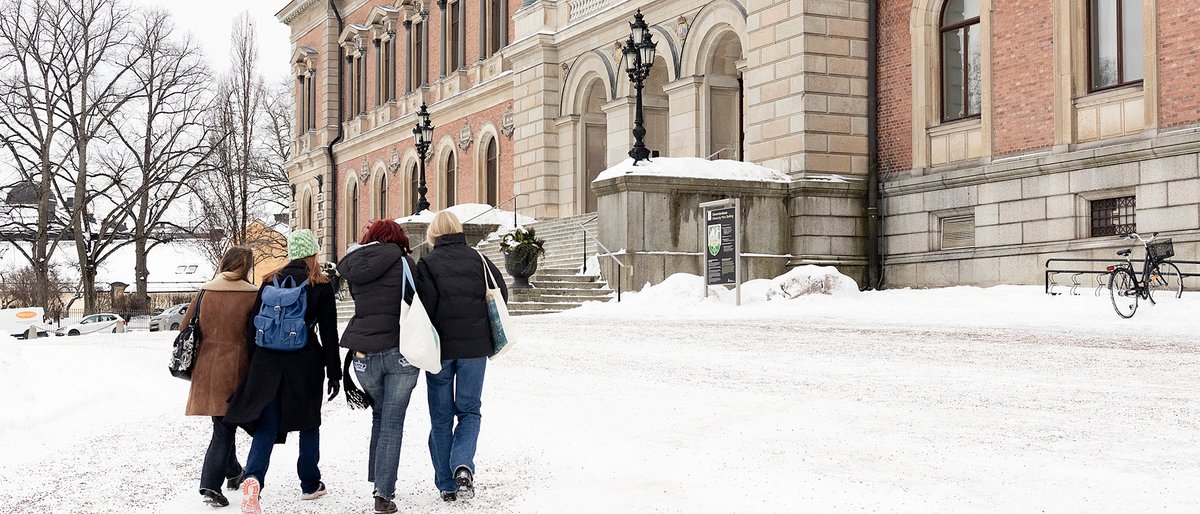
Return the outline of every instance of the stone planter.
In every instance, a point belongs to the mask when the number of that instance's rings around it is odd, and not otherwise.
[[[528,280],[536,271],[538,267],[538,257],[536,254],[524,260],[517,260],[514,255],[510,253],[505,253],[505,260],[506,271],[513,280],[512,288],[516,289],[523,288],[533,288]]]

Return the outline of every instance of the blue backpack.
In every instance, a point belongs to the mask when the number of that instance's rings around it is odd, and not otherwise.
[[[261,295],[262,301],[260,311],[254,319],[254,325],[256,329],[255,342],[259,347],[282,351],[297,351],[303,348],[307,342],[308,327],[305,322],[305,314],[307,310],[307,300],[308,280],[296,285],[295,279],[289,276],[280,281],[277,276],[270,284],[264,285]]]

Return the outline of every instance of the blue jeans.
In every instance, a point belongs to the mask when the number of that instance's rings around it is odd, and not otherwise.
[[[269,466],[271,454],[278,434],[281,412],[279,400],[275,399],[265,407],[260,415],[259,424],[252,438],[252,442],[245,468],[245,479],[256,478],[261,486],[265,488],[265,476]],[[301,488],[304,493],[314,493],[319,487],[321,476],[318,466],[319,458],[319,429],[299,431],[299,456],[297,462],[297,472],[301,482]]]
[[[426,372],[431,428],[429,439],[430,454],[435,472],[435,483],[440,491],[456,491],[456,485],[452,473],[460,467],[465,467],[474,473],[475,467],[473,460],[476,450],[480,426],[481,396],[487,357],[471,359],[442,360],[442,371],[436,374]]]
[[[411,395],[419,377],[419,369],[401,361],[401,355],[397,347],[382,352],[371,354],[353,353],[355,374],[365,391],[372,399],[372,426],[368,467],[368,480],[374,483],[376,496],[388,499],[394,499],[403,433],[403,426]]]

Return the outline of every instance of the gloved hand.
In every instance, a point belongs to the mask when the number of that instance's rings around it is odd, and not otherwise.
[[[340,381],[335,379],[328,380],[328,401],[333,401],[336,397],[340,391]]]

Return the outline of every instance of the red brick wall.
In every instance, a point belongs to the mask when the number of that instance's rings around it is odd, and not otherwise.
[[[1157,5],[1159,18],[1158,22],[1159,94],[1159,123],[1161,128],[1200,123],[1200,64],[1200,31],[1197,24],[1200,19],[1200,2],[1159,0]]]
[[[884,173],[906,170],[912,168],[912,100],[911,37],[909,33],[910,0],[881,0],[879,8],[878,52],[878,121],[879,169]]]
[[[1052,146],[1054,142],[1053,39],[1053,18],[1051,0],[1004,0],[993,2],[994,15],[992,44],[993,152],[997,155],[1016,153]]]
[[[465,117],[453,120],[437,120],[433,138],[435,144],[431,152],[439,151],[438,143],[447,137],[457,141],[464,123],[470,122],[474,141],[465,151],[454,147],[457,163],[456,184],[456,203],[478,203],[484,184],[478,184],[478,173],[481,166],[481,136],[486,123],[498,128],[504,111],[508,108],[509,103],[503,103]],[[339,182],[337,189],[339,212],[338,225],[340,231],[345,222],[345,209],[350,205],[346,196],[345,179],[360,172],[363,158],[367,159],[369,169],[373,174],[377,161],[390,162],[393,146],[386,147],[366,154],[351,155],[345,152],[339,153]],[[405,192],[409,179],[406,169],[388,173],[388,218],[408,216],[412,208]],[[497,134],[499,161],[499,200],[503,201],[513,195],[513,141],[502,134]],[[441,209],[442,159],[436,155],[426,163],[427,198],[434,210]],[[359,219],[363,224],[372,219],[371,200],[375,184],[369,181],[365,184],[360,183],[360,206]],[[403,157],[414,147],[410,129],[396,134],[404,137],[395,142],[395,148]],[[511,205],[505,205],[504,210],[511,210]]]

